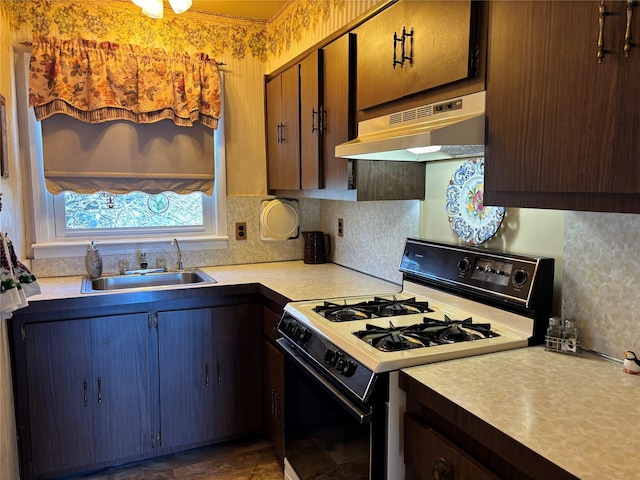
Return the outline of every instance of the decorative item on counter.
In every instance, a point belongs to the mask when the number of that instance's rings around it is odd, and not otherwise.
[[[453,173],[446,191],[446,209],[450,225],[453,231],[464,241],[473,244],[481,244],[493,237],[500,227],[505,214],[505,207],[485,206],[483,202],[484,188],[484,158],[475,158],[467,161]]]
[[[36,278],[27,268],[23,263],[18,260],[12,244],[7,235],[0,233],[0,318],[9,318],[15,310],[28,306],[27,297],[40,293],[40,288]]]
[[[640,373],[640,360],[638,359],[633,351],[625,351],[624,353],[623,368],[624,372],[635,375]]]
[[[566,300],[562,301],[562,318],[552,317],[551,316],[545,338],[545,350],[549,351],[576,355],[580,355],[578,330],[577,325],[577,321],[573,319],[567,319],[565,312]]]
[[[97,278],[102,275],[103,265],[102,259],[98,250],[95,246],[96,241],[91,241],[87,253],[85,261],[87,272],[89,278]]]

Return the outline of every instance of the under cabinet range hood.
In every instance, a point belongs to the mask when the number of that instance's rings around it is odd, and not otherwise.
[[[360,122],[358,126],[358,137],[335,147],[335,157],[363,160],[412,161],[422,162],[478,156],[484,156],[485,106],[485,91],[476,93],[391,114]]]

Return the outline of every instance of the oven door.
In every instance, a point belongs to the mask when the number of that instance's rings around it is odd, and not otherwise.
[[[284,354],[285,369],[284,386],[284,408],[285,478],[305,480],[319,478],[347,478],[355,480],[381,480],[385,478],[386,422],[385,402],[377,400],[378,395],[372,395],[373,400],[365,404],[347,395],[322,374],[284,339],[279,339],[278,343]]]

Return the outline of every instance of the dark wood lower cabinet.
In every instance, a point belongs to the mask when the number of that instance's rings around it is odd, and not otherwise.
[[[195,444],[214,438],[213,407],[213,377],[214,373],[213,354],[213,308],[200,309],[158,312],[159,380],[160,400],[161,447],[171,449],[184,445]]]
[[[262,429],[262,313],[259,295],[252,293],[222,298],[198,289],[200,293],[167,295],[175,298],[164,301],[134,301],[137,297],[118,297],[123,304],[102,299],[107,306],[100,308],[85,299],[33,303],[9,320],[17,426],[22,480],[35,480],[63,476],[260,433]],[[243,292],[257,287],[236,287]],[[90,316],[98,309],[104,315]]]
[[[26,380],[28,387],[29,424],[30,452],[27,462],[30,476],[38,476],[53,472],[69,472],[86,466],[144,454],[150,451],[151,416],[150,411],[151,383],[149,367],[149,342],[148,315],[141,313],[57,322],[27,324],[24,329],[24,339],[26,346]]]
[[[430,479],[447,480],[498,480],[498,478],[435,430],[419,417],[407,413],[404,417],[404,450],[406,469],[405,480],[426,480]]]
[[[406,470],[406,480],[428,479],[451,480],[485,480],[492,479],[515,480],[578,480],[576,477],[453,402],[401,371],[399,379],[400,387],[406,391],[406,412],[404,416],[404,450]],[[514,422],[522,420],[514,417]]]
[[[276,453],[280,459],[284,459],[284,416],[283,393],[284,389],[283,378],[284,373],[283,354],[275,345],[275,340],[277,336],[276,327],[282,313],[281,307],[279,313],[265,306],[263,310],[263,338],[262,342],[263,398],[263,409],[264,429],[267,436],[274,446]]]

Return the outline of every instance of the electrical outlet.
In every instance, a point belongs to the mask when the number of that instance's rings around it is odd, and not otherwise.
[[[338,235],[339,237],[343,237],[344,236],[344,232],[343,228],[344,226],[344,222],[342,218],[339,218],[338,221]]]
[[[235,225],[236,236],[236,240],[247,240],[246,222],[236,222]]]

